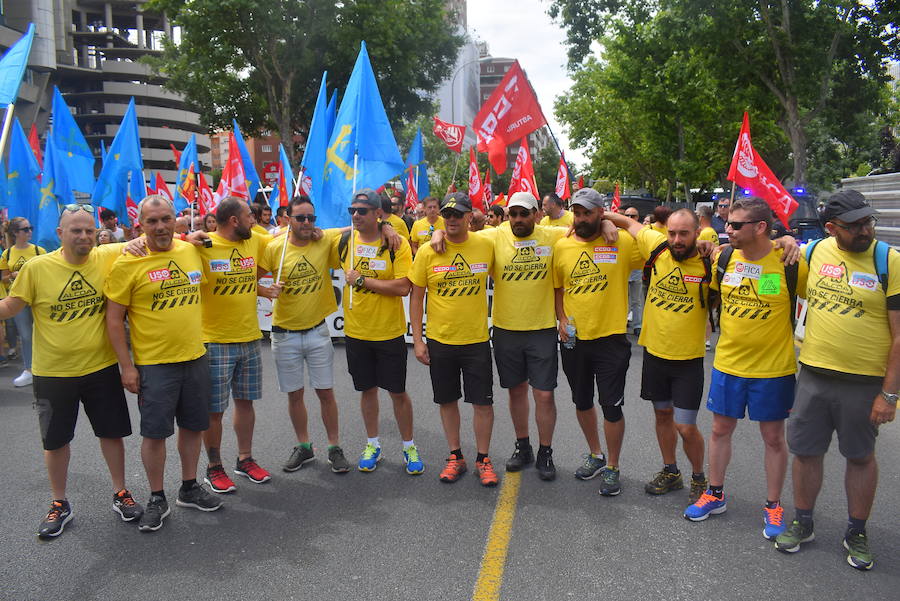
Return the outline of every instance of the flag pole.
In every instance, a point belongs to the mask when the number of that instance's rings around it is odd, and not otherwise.
[[[451,182],[451,184],[455,184],[455,179],[457,174],[457,170],[461,152],[457,153],[457,157],[454,168],[453,176]]]
[[[355,228],[354,228],[351,215],[350,246],[351,257],[350,264],[351,270],[355,263]],[[358,157],[358,150],[354,154],[353,179],[353,194],[356,193]],[[353,295],[354,287],[351,283],[349,287],[349,309],[353,310]]]
[[[6,144],[11,127],[12,119],[14,111],[14,103],[10,103],[7,107],[1,135],[0,136],[0,157],[4,153]]]
[[[278,284],[281,282],[281,279],[288,241],[289,238],[292,233],[292,231],[289,225],[287,230],[285,234],[284,233],[285,238],[282,249],[275,283]],[[277,298],[273,300],[273,307],[274,309],[274,304]]]

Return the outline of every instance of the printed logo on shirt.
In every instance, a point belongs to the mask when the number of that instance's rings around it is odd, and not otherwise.
[[[183,271],[174,261],[170,261],[167,268],[148,271],[148,278],[152,283],[161,282],[161,289],[168,289],[188,285],[192,282]]]
[[[154,311],[171,309],[188,305],[194,305],[200,302],[198,285],[202,279],[202,273],[198,271],[184,272],[174,260],[170,260],[166,268],[148,272],[148,276],[151,282],[160,282],[160,292],[154,293],[151,308]]]
[[[835,278],[840,278],[844,271],[844,267],[838,265],[828,264],[826,263],[821,266],[819,270],[819,275]]]
[[[755,278],[745,278],[739,285],[734,287],[726,296],[723,303],[723,311],[736,318],[754,320],[758,319],[765,320],[771,315],[772,311],[770,304],[761,300],[756,288]]]
[[[11,266],[10,271],[20,271],[26,262],[27,261],[26,257],[22,256],[21,255],[17,261],[16,261],[14,265]]]
[[[432,273],[444,273],[442,281],[437,282],[435,291],[439,296],[454,297],[471,296],[480,292],[483,276],[477,276],[476,273],[485,273],[487,269],[487,263],[475,263],[471,265],[457,252],[450,265],[436,266],[432,268]]]
[[[679,294],[684,295],[688,293],[687,288],[684,282],[684,277],[680,267],[676,266],[673,270],[656,282],[656,287],[667,292],[674,294]]]
[[[210,267],[210,271],[214,273],[222,273],[229,272],[231,268],[231,262],[228,260],[218,259],[214,259],[209,261]]]
[[[573,279],[583,278],[593,274],[597,274],[601,272],[592,258],[586,251],[582,251],[569,277]]]
[[[445,272],[444,279],[453,279],[468,278],[473,276],[473,273],[469,265],[459,252],[458,254],[457,252],[450,266],[443,266],[447,269],[442,270]]]
[[[50,305],[49,319],[58,323],[69,322],[98,314],[102,315],[105,308],[105,300],[79,271],[75,271],[69,278],[58,296],[58,304]]]
[[[233,249],[230,258],[231,268],[230,273],[246,273],[254,271],[256,266],[255,261],[253,257],[243,257],[237,249]]]
[[[314,292],[322,288],[322,279],[319,273],[305,256],[301,256],[293,266],[288,276],[284,281],[285,285],[284,289],[284,293],[292,295],[299,295]]]
[[[503,265],[503,272],[500,277],[504,281],[539,280],[548,278],[549,262],[540,257],[548,257],[550,253],[544,254],[544,249],[549,250],[549,247],[535,246],[534,244],[528,245],[524,243],[537,243],[533,240],[528,241],[514,241],[514,244],[518,245],[516,254],[508,264]]]
[[[878,283],[877,275],[863,272],[852,272],[849,283],[851,286],[865,290],[873,291],[877,289]]]
[[[536,255],[534,245],[530,246],[522,246],[517,249],[516,255],[512,258],[512,263],[516,263],[520,264],[540,262],[540,258]]]
[[[371,263],[372,261],[368,258],[363,256],[359,257],[355,267],[356,270],[360,272],[361,275],[372,278],[377,278],[377,274],[372,268]]]
[[[742,261],[737,261],[734,268],[734,272],[744,278],[758,279],[762,275],[763,269],[762,265],[744,262]]]
[[[659,279],[651,288],[648,294],[647,303],[651,308],[657,308],[665,311],[688,314],[695,308],[697,300],[694,295],[689,294],[686,282],[701,284],[704,279],[696,276],[684,275],[680,267],[676,266],[670,272]]]
[[[360,245],[356,245],[356,253],[355,253],[357,257],[374,258],[377,256],[378,250],[376,247],[362,244],[358,244]]]
[[[83,298],[97,295],[97,291],[90,283],[86,281],[83,275],[78,271],[74,271],[63,288],[58,298],[59,302],[72,301]]]
[[[852,295],[852,290],[849,284],[847,276],[847,269],[845,263],[841,262],[839,266],[829,266],[829,275],[825,275],[819,279],[815,287],[842,295]]]
[[[586,251],[582,251],[571,272],[568,284],[566,288],[566,293],[571,295],[586,294],[598,292],[605,290],[608,285],[607,276],[602,273],[593,260]]]

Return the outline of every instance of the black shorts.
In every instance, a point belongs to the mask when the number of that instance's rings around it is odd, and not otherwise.
[[[476,405],[493,405],[492,388],[493,380],[490,345],[486,342],[463,345],[449,345],[428,339],[427,344],[430,358],[429,368],[435,403],[441,404],[458,401],[464,394],[464,401]],[[462,375],[463,387],[460,386],[460,375]]]
[[[95,372],[78,377],[60,377],[34,376],[33,389],[44,450],[54,450],[63,447],[73,439],[79,410],[79,402],[83,403],[85,412],[97,437],[104,438],[122,438],[130,435],[132,431],[129,413],[117,363]]]
[[[493,350],[501,387],[510,389],[526,381],[535,389],[547,391],[556,389],[558,368],[557,351],[557,328],[527,331],[506,330],[495,326],[493,330]]]
[[[644,349],[641,386],[641,398],[649,401],[660,402],[671,401],[675,408],[695,411],[699,410],[702,401],[704,382],[704,366],[702,357],[685,360],[671,360],[658,357]]]
[[[616,334],[592,340],[577,339],[574,350],[561,347],[562,366],[572,391],[572,397],[577,410],[584,411],[593,408],[594,398],[594,386],[596,382],[600,406],[614,406],[623,405],[626,376],[631,354],[631,345],[625,334]]]
[[[393,393],[402,393],[406,391],[407,355],[407,346],[403,336],[383,341],[368,341],[345,336],[345,344],[348,369],[352,377],[355,390],[363,391],[378,387]]]
[[[157,439],[165,439],[174,433],[173,421],[177,419],[178,427],[193,431],[206,431],[209,427],[209,404],[211,393],[211,376],[207,354],[205,354],[199,358],[189,361],[165,364],[143,365],[137,366],[140,376],[140,386],[138,398],[138,404],[141,416],[141,435],[146,438]]]

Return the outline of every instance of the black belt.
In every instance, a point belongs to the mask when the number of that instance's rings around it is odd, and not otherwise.
[[[271,332],[276,333],[303,333],[308,332],[316,328],[325,323],[324,319],[310,328],[302,329],[298,330],[286,329],[276,325],[272,325]]]

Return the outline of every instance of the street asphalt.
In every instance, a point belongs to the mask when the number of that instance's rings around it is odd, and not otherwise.
[[[291,475],[280,470],[294,440],[267,343],[263,343],[265,395],[258,403],[254,456],[274,474],[271,482],[259,486],[234,475],[238,491],[225,496],[225,509],[210,514],[173,506],[180,478],[174,440],[170,441],[165,485],[173,512],[160,531],[146,535],[111,511],[112,484],[83,411],[72,449],[68,496],[75,516],[61,537],[44,543],[34,535],[50,501],[30,387],[16,390],[10,382],[22,368],[16,364],[0,369],[0,433],[6,485],[0,488],[0,550],[0,600],[178,599],[461,600],[472,599],[499,490],[480,487],[472,470],[454,485],[440,483],[437,478],[447,451],[427,371],[409,351],[408,387],[415,406],[415,437],[428,467],[425,475],[414,477],[404,474],[399,437],[386,393],[382,393],[381,438],[386,455],[375,473],[332,474],[325,459],[325,438],[316,398],[306,397],[317,460]],[[598,496],[598,480],[582,482],[572,476],[586,450],[562,370],[557,391],[558,419],[553,453],[559,474],[556,482],[540,482],[532,468],[524,471],[499,598],[520,601],[552,599],[822,599],[900,599],[900,482],[896,459],[900,454],[900,423],[884,426],[878,442],[882,476],[868,530],[877,565],[867,574],[848,567],[841,544],[846,518],[842,461],[834,447],[828,454],[824,487],[816,511],[816,540],[792,556],[779,553],[762,536],[762,507],[765,495],[761,440],[755,425],[743,421],[736,432],[734,453],[726,484],[729,511],[697,524],[682,519],[688,489],[659,497],[647,495],[642,486],[661,466],[649,403],[638,399],[642,349],[634,344],[628,377],[622,495],[611,499]],[[335,370],[343,446],[352,464],[366,442],[357,400],[347,373],[343,343],[336,343]],[[499,473],[515,442],[505,396],[495,376],[496,417],[492,454]],[[127,482],[138,500],[144,504],[149,493],[139,457],[139,435],[126,439]],[[470,408],[463,408],[463,450],[472,465],[475,457]],[[233,432],[227,426],[222,453],[229,465],[237,454]],[[793,514],[789,474],[784,496],[788,520]],[[138,414],[134,396],[128,395],[134,430],[138,432]],[[703,408],[699,424],[705,435],[710,431],[710,414]],[[679,450],[681,470],[689,474],[690,466]]]

